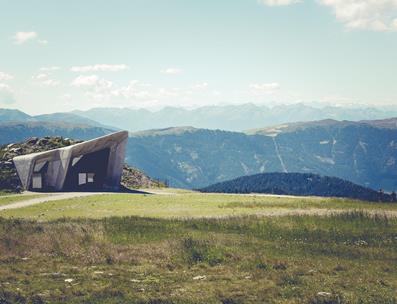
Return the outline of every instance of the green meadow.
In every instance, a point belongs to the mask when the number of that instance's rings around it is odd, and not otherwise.
[[[156,195],[150,194],[102,194],[57,201],[51,201],[23,208],[1,211],[0,216],[8,218],[12,217],[43,220],[53,220],[65,217],[70,218],[101,218],[115,216],[131,216],[161,218],[187,218],[220,217],[255,215],[272,215],[311,214],[320,215],[350,211],[366,211],[372,213],[397,215],[397,204],[373,203],[350,200],[331,198],[307,197],[283,197],[256,195],[238,195],[206,194],[170,189],[165,189]]]
[[[0,303],[310,303],[397,303],[397,206],[392,204],[372,203],[338,199],[203,194],[175,190],[173,194],[104,194],[38,204],[18,209],[0,211]]]
[[[23,195],[17,194],[3,194],[5,195],[0,195],[0,206],[8,205],[10,204],[19,202],[40,197],[45,196],[44,194],[40,195],[42,194]]]

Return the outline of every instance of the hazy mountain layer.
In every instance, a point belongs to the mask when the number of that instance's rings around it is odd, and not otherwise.
[[[177,186],[198,188],[241,176],[269,172],[291,172],[314,173],[343,178],[376,189],[381,187],[390,190],[397,189],[397,128],[384,128],[380,125],[392,125],[394,120],[386,120],[381,123],[371,124],[360,122],[341,122],[328,120],[326,121],[304,124],[298,126],[284,126],[284,132],[271,132],[259,131],[250,135],[242,133],[186,128],[184,132],[181,128],[132,134],[129,140],[127,157],[128,163],[144,170],[152,176],[169,180],[171,185]]]
[[[288,124],[243,133],[183,127],[132,133],[127,148],[126,159],[127,163],[142,170],[155,178],[169,181],[172,186],[192,188],[200,188],[208,185],[246,175],[270,172],[291,172],[314,173],[343,178],[374,189],[383,188],[387,190],[397,190],[397,137],[396,118],[380,121],[356,122],[328,120],[316,122]],[[30,137],[59,136],[85,140],[111,133],[111,129],[65,123],[31,122],[25,123],[13,122],[0,124],[0,144],[5,144],[22,141]]]
[[[9,122],[47,122],[60,123],[77,124],[90,126],[103,127],[108,128],[108,127],[98,122],[85,117],[81,116],[71,113],[56,113],[31,116],[23,112],[18,110],[6,109],[0,109],[0,123]],[[113,127],[109,128],[117,129]]]
[[[82,140],[87,140],[111,133],[114,130],[78,124],[73,124],[62,122],[55,123],[53,122],[34,122],[6,122],[0,123],[0,144],[8,144],[23,141],[30,137],[60,136]]]
[[[304,122],[328,119],[357,121],[364,120],[384,119],[390,117],[397,116],[397,108],[364,108],[317,106],[310,106],[302,103],[290,105],[282,105],[271,108],[264,106],[258,106],[253,104],[221,106],[206,106],[191,110],[174,107],[167,107],[158,111],[151,111],[143,109],[119,108],[95,108],[85,111],[76,111],[65,113],[56,113],[32,116],[17,110],[0,109],[0,122],[15,121],[37,121],[58,122],[62,121],[75,124],[83,124],[92,126],[135,131],[183,126],[192,126],[197,128],[216,129],[232,131],[241,131],[300,121]]]
[[[201,107],[197,109],[189,110],[182,108],[168,107],[156,112],[152,112],[144,109],[116,108],[97,108],[86,111],[76,111],[72,113],[91,119],[104,125],[113,126],[131,131],[173,127],[180,126],[191,126],[199,128],[229,130],[230,131],[239,131],[299,121],[310,121],[328,119],[360,121],[358,120],[365,120],[382,119],[397,116],[397,109],[371,108],[321,107],[315,107],[302,104],[286,105],[278,106],[271,108],[264,106],[258,106],[251,104],[228,106],[211,106]]]

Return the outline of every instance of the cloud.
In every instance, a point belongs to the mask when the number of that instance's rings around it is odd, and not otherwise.
[[[263,4],[267,6],[285,6],[295,4],[301,2],[301,0],[259,0],[259,3]]]
[[[48,77],[48,75],[44,73],[43,73],[36,75],[32,77],[32,78],[36,80],[40,80],[44,79]]]
[[[97,102],[102,103],[106,101],[109,101],[112,94],[113,86],[113,82],[100,78],[96,75],[84,76],[86,75],[80,75],[72,81],[71,86],[79,88],[85,88],[85,95],[91,100]]]
[[[95,86],[99,80],[99,77],[96,75],[86,76],[80,75],[72,81],[71,86],[80,87],[86,87]]]
[[[14,94],[11,88],[6,84],[0,83],[0,104],[10,105],[11,104],[15,103],[16,100],[15,99]]]
[[[12,80],[14,77],[12,75],[2,72],[0,72],[0,81],[5,81]]]
[[[257,92],[266,93],[272,93],[280,89],[280,85],[277,83],[273,82],[273,83],[252,84],[249,87],[253,90]]]
[[[397,0],[320,0],[322,4],[331,8],[332,8],[336,17],[340,22],[344,23],[347,28],[354,29],[364,29],[376,31],[397,31]]]
[[[47,45],[48,43],[48,41],[44,39],[40,39],[39,41],[38,39],[38,43],[43,45]]]
[[[97,65],[79,66],[75,66],[70,69],[73,72],[78,72],[82,73],[89,72],[97,72],[101,71],[108,72],[116,72],[126,70],[130,68],[127,65],[123,64],[95,64]]]
[[[169,68],[161,70],[162,75],[163,74],[174,75],[182,74],[183,72],[183,70],[179,68]]]
[[[43,72],[49,72],[53,71],[60,70],[60,67],[56,66],[50,66],[48,67],[41,67],[39,70]]]
[[[30,40],[34,40],[37,39],[38,35],[36,32],[18,32],[14,35],[13,39],[15,44],[22,44]]]
[[[197,83],[191,87],[193,88],[191,89],[201,90],[205,89],[210,85],[206,82],[202,82],[204,83]]]
[[[51,86],[49,87],[57,86],[61,83],[60,82],[52,79],[47,79],[41,82],[42,87],[43,86]]]
[[[144,83],[140,83],[142,82],[135,80],[131,80],[128,85],[111,91],[111,95],[115,96],[116,97],[120,97],[137,99],[148,98],[152,96],[146,88],[151,87],[151,85]]]
[[[61,83],[59,81],[51,79],[49,74],[45,73],[41,73],[32,77],[32,78],[35,82],[41,86],[52,87],[57,86]]]

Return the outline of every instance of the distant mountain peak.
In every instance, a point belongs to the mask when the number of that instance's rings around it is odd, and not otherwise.
[[[174,135],[178,135],[186,133],[190,133],[195,132],[200,130],[200,129],[189,126],[184,126],[182,127],[171,127],[159,129],[154,129],[142,131],[139,131],[130,133],[131,138],[132,137],[153,136],[159,136]]]

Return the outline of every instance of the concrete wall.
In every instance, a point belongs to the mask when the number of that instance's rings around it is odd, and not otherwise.
[[[125,156],[125,149],[128,138],[128,131],[121,131],[81,143],[62,148],[44,152],[31,154],[15,157],[13,160],[23,187],[26,190],[30,188],[34,167],[37,162],[48,161],[49,163],[46,173],[47,184],[57,191],[62,191],[63,189],[67,173],[73,159],[77,157],[104,149],[109,148],[110,152],[104,189],[115,190],[119,188]]]

